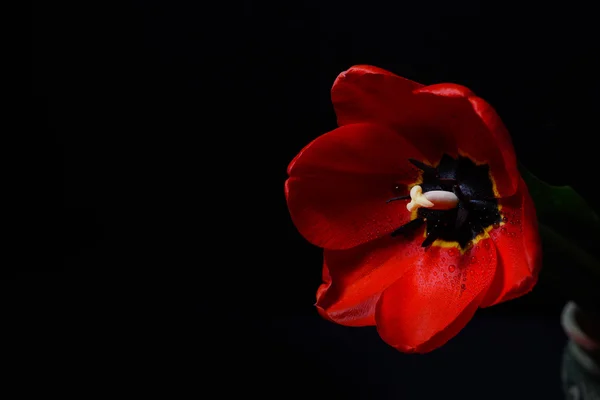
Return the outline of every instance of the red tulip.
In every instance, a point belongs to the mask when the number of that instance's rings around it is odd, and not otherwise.
[[[479,307],[487,307],[525,294],[535,286],[541,263],[541,248],[533,202],[519,173],[510,136],[493,108],[465,87],[454,84],[422,85],[373,66],[355,66],[339,75],[332,88],[332,99],[340,127],[320,136],[302,150],[289,165],[285,193],[291,217],[298,230],[308,241],[324,249],[323,282],[317,291],[316,307],[324,318],[346,326],[375,326],[384,341],[402,352],[428,352],[444,344],[464,327]]]

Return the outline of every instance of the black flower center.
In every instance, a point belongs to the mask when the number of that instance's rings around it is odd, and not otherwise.
[[[426,238],[421,246],[428,247],[436,240],[440,239],[447,242],[456,242],[464,250],[474,239],[485,232],[486,228],[499,225],[502,217],[498,208],[498,203],[495,197],[493,183],[490,177],[488,164],[477,165],[470,158],[461,156],[456,159],[445,154],[435,168],[413,159],[408,160],[422,171],[422,181],[420,185],[424,194],[430,191],[446,191],[453,192],[458,199],[457,207],[445,210],[426,208],[419,208],[414,219],[393,232],[391,236],[403,235],[413,232],[421,225],[426,224]],[[409,199],[410,195],[391,198],[388,202],[398,200]]]

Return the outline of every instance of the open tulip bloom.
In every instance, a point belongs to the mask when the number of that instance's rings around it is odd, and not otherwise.
[[[479,307],[488,307],[520,296],[530,291],[536,283],[541,263],[541,247],[534,204],[518,169],[514,149],[508,132],[493,108],[466,88],[455,84],[422,85],[373,66],[356,66],[340,74],[333,86],[331,96],[340,127],[317,138],[303,149],[289,165],[285,193],[290,214],[297,229],[308,241],[324,249],[323,282],[317,291],[316,309],[325,319],[347,326],[376,326],[383,341],[403,352],[428,352],[444,344],[465,326]]]

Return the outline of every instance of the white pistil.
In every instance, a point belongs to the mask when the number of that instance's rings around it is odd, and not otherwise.
[[[438,210],[446,210],[457,207],[459,201],[457,196],[453,193],[448,191],[431,191],[424,193],[419,185],[415,185],[410,191],[411,200],[406,206],[408,211],[411,212],[419,207],[423,207]]]

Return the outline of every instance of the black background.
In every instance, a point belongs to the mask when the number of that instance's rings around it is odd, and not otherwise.
[[[593,12],[574,3],[531,9],[487,2],[359,2],[333,1],[211,3],[140,1],[117,6],[33,4],[32,100],[31,129],[41,135],[39,182],[35,182],[44,201],[36,207],[43,260],[7,274],[32,316],[41,350],[70,361],[80,379],[100,389],[131,381],[138,390],[162,388],[204,394],[214,373],[220,390],[286,398],[298,394],[319,398],[429,398],[499,399],[560,398],[560,359],[564,340],[558,317],[565,299],[560,290],[543,281],[525,298],[480,311],[466,329],[441,349],[426,355],[403,355],[383,344],[373,328],[349,329],[323,321],[312,306],[320,278],[321,252],[299,236],[288,215],[283,192],[287,163],[312,139],[336,126],[328,92],[337,74],[355,64],[372,64],[425,84],[452,82],[465,85],[494,106],[510,131],[520,162],[550,183],[571,184],[595,206],[597,148],[592,140],[597,132],[598,52]],[[82,372],[77,366],[100,367],[100,375]]]

